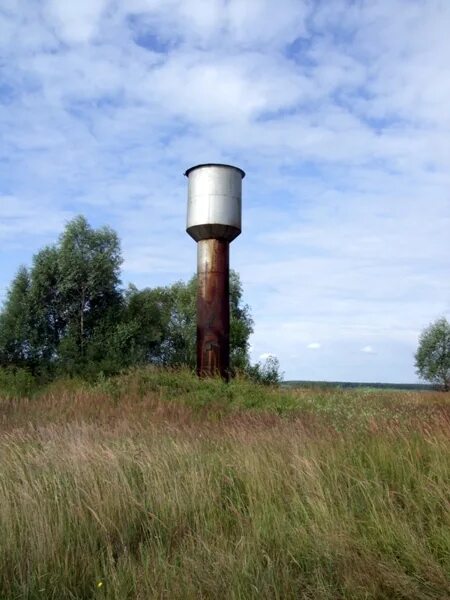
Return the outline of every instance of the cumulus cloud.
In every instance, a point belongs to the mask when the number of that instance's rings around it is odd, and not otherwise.
[[[270,358],[275,358],[276,355],[273,354],[269,352],[265,352],[259,355],[259,359],[264,361]]]
[[[375,352],[375,351],[371,345],[367,345],[362,348],[361,347],[361,352],[368,354],[374,354]]]
[[[53,28],[55,35],[63,41],[69,44],[86,43],[93,39],[98,31],[101,17],[108,4],[108,0],[77,0],[77,2],[61,2],[58,0],[48,0],[44,5],[44,10],[48,19],[48,25]]]
[[[274,11],[271,0],[209,0],[207,3],[201,0],[170,0],[164,3],[154,0],[130,0],[122,10],[138,18],[133,23],[141,32],[148,31],[155,32],[169,43],[174,44],[181,42],[192,47],[214,48],[219,47],[244,49],[258,47],[283,47],[305,31],[305,20],[308,15],[307,2],[303,0],[281,0]]]

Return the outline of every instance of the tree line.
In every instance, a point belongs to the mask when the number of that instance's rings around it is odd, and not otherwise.
[[[122,260],[120,241],[116,233],[110,227],[92,228],[84,216],[79,216],[69,222],[56,243],[43,248],[34,257],[30,268],[20,267],[9,288],[0,316],[0,368],[24,369],[44,381],[57,376],[75,376],[92,377],[115,374],[129,367],[149,364],[174,367],[186,366],[194,369],[196,358],[196,275],[187,282],[176,282],[171,285],[141,289],[131,284],[125,289],[121,288],[120,271]],[[270,358],[264,363],[251,364],[249,356],[249,338],[254,328],[249,306],[243,303],[243,290],[239,275],[233,270],[230,275],[230,358],[233,372],[242,372],[263,383],[277,383],[281,378],[277,358]],[[422,332],[415,358],[416,369],[421,378],[440,386],[445,390],[450,389],[450,323],[442,316]]]
[[[133,285],[125,289],[121,288],[120,272],[122,257],[119,238],[110,227],[92,228],[84,216],[79,216],[68,223],[57,242],[40,250],[34,257],[30,268],[21,266],[10,286],[0,316],[0,367],[27,368],[33,375],[46,379],[61,375],[94,377],[99,374],[110,375],[132,366],[151,364],[162,366],[195,366],[196,322],[196,275],[188,281],[161,287],[140,289]],[[230,275],[230,308],[231,318],[230,341],[231,364],[234,372],[242,371],[259,380],[271,383],[279,380],[279,366],[276,359],[264,364],[250,365],[249,338],[254,328],[249,306],[243,303],[243,290],[238,274],[232,271]]]

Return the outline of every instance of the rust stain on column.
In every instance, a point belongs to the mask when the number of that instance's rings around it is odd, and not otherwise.
[[[225,379],[229,379],[230,356],[229,341],[230,318],[229,295],[229,242],[221,239],[206,239],[198,241],[198,285],[197,308],[197,372],[199,376],[204,377],[219,375]]]

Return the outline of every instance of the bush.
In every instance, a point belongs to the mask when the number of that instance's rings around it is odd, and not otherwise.
[[[34,377],[28,370],[19,368],[0,368],[0,397],[17,398],[30,396],[37,388],[37,383]]]
[[[270,354],[263,362],[259,362],[254,365],[249,366],[247,370],[248,375],[252,381],[265,385],[276,385],[282,382],[283,374],[280,370],[280,364],[278,358]]]

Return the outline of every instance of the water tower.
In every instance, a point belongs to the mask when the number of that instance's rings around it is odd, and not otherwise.
[[[185,174],[188,178],[187,232],[197,243],[197,265],[198,285],[197,308],[197,374],[202,377],[221,375],[225,380],[229,379],[230,359],[229,337],[230,329],[229,274],[229,245],[241,232],[241,212],[242,180],[245,176],[244,170],[230,165],[210,163],[197,165],[187,170]]]

